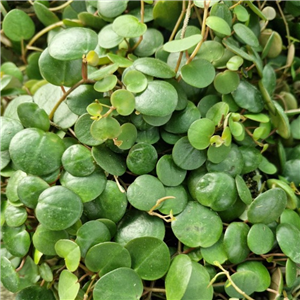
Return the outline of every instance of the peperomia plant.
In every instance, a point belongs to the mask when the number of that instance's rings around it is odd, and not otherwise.
[[[1,1],[2,27],[1,103],[1,219],[2,233],[1,256],[1,281],[5,288],[16,294],[16,300],[43,299],[80,300],[153,299],[181,300],[237,299],[298,299],[300,295],[300,204],[299,199],[300,171],[300,119],[299,98],[300,84],[299,33],[300,1],[151,1],[116,1],[112,0],[84,1],[37,1]]]

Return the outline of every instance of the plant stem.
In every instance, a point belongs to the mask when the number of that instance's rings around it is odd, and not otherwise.
[[[137,42],[130,50],[132,52],[137,48],[142,41],[143,40],[143,36],[142,34]],[[141,23],[144,23],[144,1],[141,1]]]
[[[60,105],[66,98],[66,97],[78,87],[82,84],[87,83],[95,83],[95,81],[87,79],[87,80],[82,79],[73,86],[65,93],[62,96],[55,105],[53,109],[52,110],[49,115],[49,119],[52,120],[57,109]]]
[[[62,9],[66,7],[74,1],[72,0],[70,0],[65,3],[59,6],[53,8],[49,8],[50,11],[57,11]]]
[[[176,23],[175,27],[174,27],[171,35],[170,36],[169,41],[172,41],[173,40],[180,25],[180,23],[181,23],[185,13],[186,9],[186,5],[185,1],[186,0],[182,1],[182,8],[181,13]]]
[[[46,27],[35,35],[29,42],[26,47],[24,51],[24,56],[26,56],[26,54],[29,49],[34,43],[36,41],[43,35],[48,32],[55,28],[60,27],[64,25],[63,21],[59,21],[59,22],[52,24],[47,27]]]

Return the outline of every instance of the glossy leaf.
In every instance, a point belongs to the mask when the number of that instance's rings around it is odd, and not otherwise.
[[[101,47],[105,49],[110,49],[115,47],[120,44],[123,40],[124,38],[115,33],[115,32],[113,29],[113,24],[109,24],[102,28],[98,35],[98,42]]]
[[[177,105],[178,100],[178,96],[176,90],[170,83],[163,81],[154,80],[154,81],[148,83],[147,88],[141,93],[136,95],[135,100],[135,109],[141,113],[146,115],[153,116],[161,117],[166,116],[172,113],[175,109]]]
[[[246,44],[251,46],[252,47],[257,47],[259,46],[259,42],[257,38],[251,29],[245,25],[241,23],[236,23],[233,27],[234,30],[236,35]]]
[[[211,29],[218,33],[222,34],[223,35],[229,35],[231,34],[231,30],[230,27],[227,22],[222,19],[222,18],[215,16],[208,16],[206,20],[206,25]]]
[[[145,90],[147,86],[148,82],[146,76],[142,73],[138,71],[134,70],[130,70],[124,75],[123,82],[125,85],[128,91],[134,93],[139,93]]]
[[[223,234],[218,241],[218,242],[211,246],[212,247],[205,248],[201,248],[201,255],[202,255],[204,260],[210,264],[212,264],[212,265],[217,261],[221,264],[223,264],[228,259],[227,254],[224,247],[223,238],[224,240]]]
[[[117,77],[114,75],[109,75],[101,79],[94,84],[94,89],[99,92],[107,92],[111,90],[116,86],[117,82]]]
[[[266,224],[270,223],[278,218],[281,214],[286,206],[287,200],[286,193],[282,189],[276,188],[271,189],[263,193],[256,197],[249,207],[248,212],[248,219],[250,223],[262,223]],[[269,200],[272,199],[272,201]]]
[[[121,125],[121,132],[118,136],[116,140],[117,144],[120,149],[125,150],[131,149],[134,144],[135,144],[137,137],[137,130],[135,126],[131,123],[125,123]]]
[[[116,90],[118,91],[114,91],[111,96],[111,101],[112,105],[116,108],[117,111],[120,115],[125,116],[129,115],[134,111],[135,105],[135,99],[134,95],[130,92],[126,90]]]
[[[49,53],[52,57],[56,59],[65,61],[66,60],[70,60],[81,59],[83,54],[87,54],[90,50],[94,50],[96,48],[98,41],[98,37],[96,33],[90,29],[86,28],[75,27],[69,28],[58,33],[51,41],[48,49]]]
[[[38,202],[36,209],[36,216],[40,223],[50,230],[62,230],[67,228],[73,225],[81,216],[83,207],[81,198],[76,194],[72,191],[65,187],[61,186],[52,186],[41,193],[39,197]]]
[[[215,75],[215,70],[211,63],[204,59],[199,58],[194,60],[190,63],[182,67],[181,70],[182,79],[187,83],[192,86],[199,88],[203,88],[206,87],[213,82]]]
[[[147,29],[147,28],[146,24],[140,22],[139,19],[134,16],[127,14],[128,15],[123,15],[118,17],[114,20],[112,28],[115,31],[117,35],[127,38],[132,38],[140,36],[144,34]]]
[[[9,259],[2,255],[1,256],[1,282],[6,289],[13,293],[17,292],[19,288],[19,278],[18,274]]]
[[[143,290],[143,284],[141,279],[134,270],[125,267],[121,267],[110,272],[101,277],[96,283],[94,289],[93,294],[94,300],[113,300],[122,298],[130,300],[135,300],[140,298],[142,294]]]
[[[97,8],[100,15],[106,18],[113,18],[121,14],[126,9],[128,1],[126,0],[124,1],[117,1],[119,2],[111,1],[97,1]]]
[[[188,49],[194,46],[202,40],[202,38],[201,34],[194,34],[196,35],[192,35],[179,40],[175,40],[168,42],[164,44],[163,49],[168,52],[180,52]]]
[[[17,294],[15,299],[17,300],[21,300],[31,298],[29,299],[35,300],[44,299],[55,300],[55,297],[52,291],[51,290],[46,288],[47,287],[36,286],[32,285],[34,286],[30,286],[22,290]]]
[[[240,198],[245,204],[250,205],[252,201],[252,198],[251,193],[246,183],[243,178],[239,175],[237,175],[235,179],[236,186],[238,194]]]
[[[202,118],[204,119],[200,119],[193,122],[188,130],[188,139],[192,146],[198,150],[202,150],[208,147],[210,143],[210,139],[213,134],[215,130],[215,128],[214,124],[211,120],[207,118]]]
[[[250,230],[247,236],[247,243],[250,250],[254,253],[258,255],[267,253],[273,248],[274,242],[275,239],[274,234],[270,228],[267,225],[259,223],[252,226],[251,226]]]
[[[16,227],[20,226],[24,224],[27,218],[27,213],[25,208],[23,207],[17,207],[12,205],[8,205],[10,206],[6,207],[4,217],[5,215],[5,221],[8,226],[12,227]]]
[[[104,141],[108,139],[113,139],[118,137],[118,136],[121,132],[121,127],[118,121],[110,116],[106,117],[104,117],[99,120],[96,120],[92,123],[91,128],[91,135],[96,139],[100,141]]]
[[[227,70],[222,73],[217,74],[217,75],[214,80],[214,85],[217,91],[222,94],[227,94],[232,92],[235,91],[238,86],[240,82],[240,79],[237,73]]]
[[[176,220],[171,223],[173,232],[178,239],[184,244],[190,247],[209,247],[216,243],[219,239],[221,235],[222,231],[222,222],[218,215],[217,215],[212,211],[196,202],[192,201],[187,204],[187,205],[183,212],[176,216]]]
[[[10,142],[14,135],[23,129],[23,127],[20,121],[7,117],[0,116],[0,123],[1,127],[0,131],[1,143],[1,151],[4,151],[9,149]]]
[[[59,277],[58,288],[58,292],[60,299],[76,300],[75,299],[76,297],[80,288],[80,284],[76,275],[67,270],[63,270],[60,275]]]
[[[94,272],[99,272],[99,276],[102,276],[113,270],[123,267],[131,268],[131,258],[130,254],[127,249],[120,245],[116,243],[112,242],[106,242],[100,243],[95,245],[89,249],[86,255],[85,262],[88,269]]]
[[[80,262],[81,255],[79,246],[74,242],[70,240],[62,239],[55,244],[55,250],[58,256],[63,257],[67,268],[70,272],[74,272],[78,267]]]
[[[160,278],[164,276],[167,271],[169,267],[170,261],[170,254],[167,246],[164,242],[157,238],[151,237],[141,237],[133,240],[128,243],[125,247],[129,252],[132,259],[132,269],[135,270],[140,277],[145,280],[155,280]]]
[[[156,205],[157,200],[166,196],[165,193],[165,189],[162,183],[155,177],[146,173],[145,175],[141,175],[136,178],[128,188],[127,193],[127,197],[130,204],[134,207],[140,210],[144,211],[148,211]]]
[[[35,31],[35,27],[34,23],[30,17],[22,10],[18,9],[13,9],[8,12],[5,17],[3,21],[3,30],[6,36],[13,41],[18,41],[31,39],[30,38],[34,35]],[[14,24],[14,26],[11,25]]]

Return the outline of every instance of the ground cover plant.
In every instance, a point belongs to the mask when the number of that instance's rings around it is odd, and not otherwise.
[[[300,34],[300,1],[100,1],[4,1],[0,3],[2,16],[1,47],[1,114],[1,281],[5,288],[16,294],[16,300],[38,299],[85,300],[147,299],[188,300],[230,299],[300,299],[300,204],[299,200],[300,168],[300,118],[299,114],[300,74],[299,44]]]

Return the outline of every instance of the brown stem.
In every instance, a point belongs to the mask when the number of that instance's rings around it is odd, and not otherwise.
[[[182,1],[182,10],[180,15],[176,23],[174,28],[173,29],[172,33],[169,39],[169,41],[172,41],[173,40],[180,25],[180,23],[181,23],[185,13],[186,8],[186,4],[185,1],[186,0]]]

